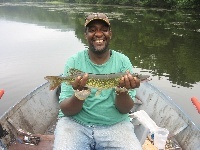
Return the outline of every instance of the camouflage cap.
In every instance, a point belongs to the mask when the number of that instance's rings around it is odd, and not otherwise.
[[[110,26],[110,23],[108,17],[103,13],[91,13],[93,14],[88,15],[85,20],[85,28],[91,21],[96,20],[102,20],[109,25],[107,26]]]

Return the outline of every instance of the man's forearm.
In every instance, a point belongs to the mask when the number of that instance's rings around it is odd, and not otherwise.
[[[124,113],[129,113],[133,106],[134,106],[134,102],[130,96],[129,96],[128,92],[123,92],[119,93],[116,93],[116,97],[115,102],[116,107],[119,111],[121,113],[126,114]]]
[[[73,96],[67,99],[66,99],[60,103],[60,107],[62,112],[63,112],[64,115],[68,116],[72,116],[78,113],[82,110],[82,105],[83,107],[84,100],[79,100],[74,94]]]

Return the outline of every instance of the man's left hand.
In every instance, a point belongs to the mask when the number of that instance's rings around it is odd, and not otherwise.
[[[140,85],[140,81],[137,77],[133,77],[130,73],[130,72],[127,71],[127,74],[122,77],[120,81],[119,87],[123,87],[127,89],[134,89],[139,87]]]

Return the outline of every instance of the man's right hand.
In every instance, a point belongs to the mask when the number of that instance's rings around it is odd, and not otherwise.
[[[85,90],[86,85],[88,78],[88,74],[84,74],[83,76],[78,76],[72,84],[73,89],[76,90],[80,90],[78,91]]]

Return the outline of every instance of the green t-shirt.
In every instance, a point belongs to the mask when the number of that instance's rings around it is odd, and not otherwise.
[[[114,89],[106,89],[101,91],[99,95],[95,95],[97,91],[97,89],[91,89],[91,93],[84,102],[82,110],[77,114],[71,117],[81,124],[90,125],[111,125],[125,120],[129,120],[128,114],[123,114],[118,111],[115,106],[115,100],[116,94]],[[133,67],[128,57],[121,53],[112,50],[112,54],[109,60],[105,63],[101,65],[94,64],[89,58],[88,51],[89,50],[85,50],[79,52],[67,60],[65,67],[63,76],[69,75],[68,74],[68,72],[70,68],[75,68],[87,73],[100,74],[106,74],[124,72],[128,70],[132,73],[133,71]],[[62,102],[65,99],[71,97],[74,93],[72,86],[65,83],[62,83],[60,97],[59,96],[60,101],[58,102]],[[132,98],[134,100],[136,94],[136,90],[129,90],[129,94]],[[63,117],[64,115],[60,109],[59,113],[59,117]]]

